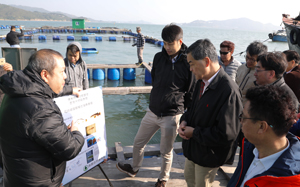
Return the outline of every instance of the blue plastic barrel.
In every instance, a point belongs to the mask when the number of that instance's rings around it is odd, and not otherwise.
[[[67,40],[70,41],[74,41],[75,39],[75,37],[73,36],[67,36]]]
[[[97,41],[102,41],[102,37],[100,36],[96,36],[95,39]]]
[[[82,41],[89,41],[89,40],[88,36],[82,36]]]
[[[152,84],[152,79],[151,74],[146,68],[145,71],[145,83],[148,84]]]
[[[131,38],[129,37],[124,37],[123,39],[124,43],[126,41],[131,41]]]
[[[87,69],[87,76],[89,80],[90,78],[90,71],[91,70]]]
[[[119,80],[120,78],[120,69],[118,68],[109,68],[107,73],[108,75],[107,76],[109,80]]]
[[[56,35],[54,35],[53,38],[53,40],[60,40],[60,36]]]
[[[31,36],[24,36],[24,39],[27,40],[32,40],[33,38],[32,34]]]
[[[134,68],[124,68],[123,71],[123,78],[126,80],[135,80],[136,78],[136,69]]]
[[[46,40],[46,35],[39,35],[38,39],[41,40]]]
[[[105,78],[105,69],[93,69],[93,79],[96,80],[104,80]]]
[[[116,37],[109,37],[109,41],[116,41]]]

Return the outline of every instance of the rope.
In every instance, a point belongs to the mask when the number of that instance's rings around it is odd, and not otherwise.
[[[242,54],[246,52],[247,51],[243,51],[239,53],[238,53],[232,56],[235,56],[240,55],[241,57]],[[263,43],[269,40],[269,38],[268,38],[261,43]]]

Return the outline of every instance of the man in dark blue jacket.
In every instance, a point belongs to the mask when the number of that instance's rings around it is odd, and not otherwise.
[[[250,88],[246,94],[246,102],[240,119],[242,124],[242,130],[246,139],[244,139],[241,149],[242,149],[238,165],[234,174],[228,184],[228,187],[290,187],[299,186],[300,182],[300,159],[300,143],[299,138],[288,132],[296,119],[297,108],[293,105],[293,99],[284,88],[273,85],[268,86],[261,86]]]
[[[179,131],[179,135],[183,138],[182,145],[185,158],[186,156],[184,175],[187,183],[189,187],[194,187],[211,186],[214,180],[218,168],[225,163],[232,163],[234,154],[236,150],[236,139],[240,130],[240,124],[238,117],[242,110],[241,94],[237,85],[228,75],[219,64],[216,50],[212,43],[207,39],[197,41],[190,46],[187,51],[187,60],[190,65],[190,69],[198,81],[193,96],[192,104],[189,110],[182,115]]]
[[[179,120],[184,111],[190,104],[194,87],[195,80],[192,74],[189,70],[189,64],[187,63],[185,51],[186,47],[183,43],[183,31],[179,26],[172,24],[165,26],[162,32],[162,37],[164,41],[164,46],[161,52],[156,54],[153,61],[153,67],[151,72],[153,89],[151,91],[149,108],[142,121],[134,141],[133,154],[133,165],[119,162],[116,167],[121,171],[128,174],[129,176],[134,177],[137,173],[142,164],[144,153],[144,147],[158,130],[161,129],[161,134],[160,149],[162,160],[161,172],[155,185],[157,187],[164,187],[169,177],[173,158],[172,154],[174,141],[177,135],[177,128],[179,125]]]

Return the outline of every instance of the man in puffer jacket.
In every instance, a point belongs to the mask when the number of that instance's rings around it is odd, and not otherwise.
[[[13,71],[8,73],[0,78],[0,88],[5,94],[0,111],[0,143],[2,148],[4,169],[4,187],[28,187],[26,186],[34,187],[57,187],[61,184],[64,174],[67,160],[71,160],[79,154],[84,143],[84,138],[76,126],[72,125],[69,130],[64,122],[62,114],[60,110],[53,100],[64,87],[66,76],[64,72],[65,66],[62,55],[50,49],[42,49],[32,55],[29,60],[28,66],[23,71]]]

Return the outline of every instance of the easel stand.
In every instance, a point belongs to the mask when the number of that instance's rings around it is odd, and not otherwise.
[[[110,186],[110,187],[114,187],[113,186],[106,174],[100,164],[97,165],[107,180]],[[72,180],[68,185],[68,187],[72,187]]]

